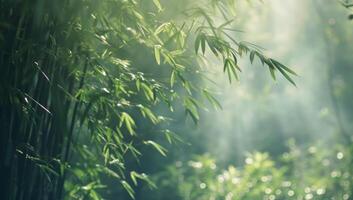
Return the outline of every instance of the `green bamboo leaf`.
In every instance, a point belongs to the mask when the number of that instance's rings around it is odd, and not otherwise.
[[[92,182],[86,185],[81,187],[82,190],[88,191],[93,189],[93,187],[96,183],[97,182]]]
[[[233,22],[235,20],[231,19],[233,20],[229,20],[217,27],[219,28],[217,29],[221,29],[227,26]]]
[[[150,109],[141,105],[140,107],[140,111],[143,116],[143,117],[147,118],[146,117],[150,119],[151,120],[153,124],[157,124],[159,121],[159,120]]]
[[[184,143],[186,142],[180,138],[177,134],[167,129],[162,133],[164,133],[166,137],[168,142],[171,144],[173,143],[173,141]]]
[[[236,80],[239,80],[236,70],[237,67],[240,71],[240,68],[235,65],[233,65],[235,64],[231,62],[230,68],[232,73]]]
[[[273,71],[276,69],[291,83],[295,86],[296,86],[295,82],[292,79],[287,73],[287,72],[292,74],[295,75],[296,75],[296,73],[288,68],[286,67],[282,64],[278,62],[273,59],[268,59],[265,61],[268,66],[273,69]],[[272,76],[272,71],[271,74]]]
[[[161,12],[162,11],[162,7],[160,1],[158,0],[153,0],[153,4],[154,3],[158,10],[158,12]]]
[[[107,167],[104,167],[102,168],[103,172],[104,172],[108,175],[114,177],[118,179],[121,179],[121,177],[115,172]]]
[[[187,107],[186,112],[190,117],[191,117],[195,124],[197,124],[199,120],[199,117],[197,111],[193,109],[188,109]]]
[[[198,123],[199,119],[199,115],[197,109],[198,105],[196,101],[189,97],[188,97],[184,99],[184,105],[186,110],[186,114],[190,116],[196,125]]]
[[[265,63],[266,58],[260,53],[256,51],[255,54],[256,55],[257,55],[260,60],[263,66]]]
[[[135,193],[133,189],[130,185],[130,183],[129,185],[126,181],[122,180],[121,183],[124,188],[128,193],[131,198],[134,199],[135,199]]]
[[[297,85],[295,83],[288,74],[281,68],[277,68],[284,77],[291,83],[295,86]]]
[[[218,57],[218,53],[217,50],[216,45],[213,39],[207,37],[207,39],[206,37],[207,43],[209,47],[213,53],[214,55]]]
[[[161,61],[160,53],[161,47],[160,45],[155,45],[154,48],[155,59],[158,65],[160,65]]]
[[[203,34],[200,40],[201,40],[201,47],[203,55],[205,54],[206,42],[206,36]]]
[[[164,23],[159,26],[155,31],[154,34],[157,35],[162,32],[164,31],[168,31],[169,28],[171,24],[170,22],[166,22],[168,23]]]
[[[256,50],[255,52],[254,50],[250,52],[250,61],[252,65],[254,58],[255,54]]]
[[[231,53],[235,64],[237,65],[237,58],[235,54],[236,53],[231,52],[233,53]]]
[[[297,75],[294,71],[289,68],[285,66],[279,62],[273,59],[270,59],[274,64],[277,68],[281,68],[289,73],[297,76]]]
[[[89,195],[90,193],[90,197],[94,200],[101,200],[102,198],[98,196],[100,195],[96,194],[98,193],[93,190],[90,190]]]
[[[269,69],[271,76],[275,81],[276,79],[275,73],[275,69],[276,69],[274,64],[272,63],[271,59],[266,59],[265,62],[267,65]]]
[[[229,61],[232,67],[235,68],[240,72],[243,71],[241,69],[237,64],[237,62],[236,62],[230,58],[229,57]]]
[[[172,89],[175,83],[175,77],[176,79],[175,72],[176,74],[175,70],[172,70],[172,72],[170,78],[170,86]]]
[[[204,88],[203,93],[204,95],[207,99],[213,106],[215,108],[222,109],[222,107],[218,100],[209,92],[205,89]]]
[[[131,116],[127,113],[126,112],[122,112],[121,115],[120,120],[119,127],[122,127],[123,123],[124,124],[130,134],[130,135],[134,135],[135,133],[134,129],[136,126],[134,121]]]
[[[271,66],[272,67],[269,67],[270,72],[271,76],[273,79],[274,80],[276,80],[275,72],[275,68]]]
[[[131,171],[130,174],[130,176],[135,186],[137,186],[137,179],[136,181],[137,173],[135,171]]]
[[[149,178],[146,174],[142,173],[141,174],[134,171],[131,171],[130,174],[130,176],[135,186],[136,185],[137,187],[137,179],[139,179],[148,183],[148,185],[154,188],[156,188],[156,186]]]
[[[141,82],[140,79],[136,79],[136,83],[135,81],[137,91],[140,91]]]
[[[105,164],[107,164],[110,157],[110,150],[111,149],[107,148],[107,143],[103,149],[104,161]]]
[[[228,79],[231,84],[232,81],[232,73],[230,69],[229,68],[228,66],[226,69],[226,74],[227,72]]]
[[[153,101],[154,99],[154,94],[151,88],[145,83],[141,83],[141,86],[145,95],[148,100]]]
[[[226,58],[225,60],[224,58],[224,63],[223,72],[226,72],[227,68],[228,68],[229,62],[228,58]]]
[[[125,144],[125,145],[128,151],[129,149],[130,151],[137,160],[138,158],[138,157],[142,155],[140,151],[139,151],[134,147],[132,142],[129,142],[131,143]]]
[[[53,170],[55,169],[53,169],[47,165],[43,164],[38,164],[37,162],[37,164],[44,172],[48,172],[56,176],[60,176],[59,175],[56,171]]]
[[[195,53],[198,54],[199,47],[201,42],[201,33],[199,33],[196,37],[194,46],[195,50]]]
[[[166,154],[167,150],[159,144],[151,140],[147,140],[149,141],[145,141],[144,144],[149,145],[150,145],[156,149],[161,155],[166,156]]]
[[[241,41],[238,45],[238,53],[241,57],[244,51],[245,54],[246,52],[247,54],[248,49],[246,45],[244,45]]]

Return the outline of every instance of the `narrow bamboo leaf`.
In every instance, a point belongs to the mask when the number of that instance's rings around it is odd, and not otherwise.
[[[240,67],[239,67],[235,61],[230,58],[229,57],[229,61],[231,65],[231,66],[235,68],[240,72],[242,71]]]
[[[238,45],[238,53],[241,57],[244,51],[245,54],[246,53],[250,50],[249,49],[244,43],[240,42]]]
[[[186,113],[191,117],[195,124],[197,124],[199,120],[199,118],[198,113],[194,110],[190,109],[186,109]]]
[[[146,174],[142,173],[141,174],[134,171],[132,171],[131,173],[130,171],[130,176],[134,184],[137,186],[137,179],[139,179],[148,183],[148,185],[154,188],[156,188],[156,186],[149,178]]]
[[[222,109],[222,107],[218,100],[211,94],[205,89],[204,88],[203,93],[204,95],[207,99],[213,106],[213,107],[217,109],[218,107],[218,109]]]
[[[175,70],[173,70],[170,77],[170,86],[172,89],[175,83],[175,72],[176,74]]]
[[[172,144],[173,142],[173,140],[179,142],[185,143],[185,141],[180,138],[177,134],[167,129],[164,131],[164,133],[169,143]]]
[[[264,62],[266,63],[269,69],[271,76],[274,80],[276,80],[275,71],[276,67],[275,69],[275,66],[271,60],[272,59],[266,59]]]
[[[120,167],[124,169],[125,169],[124,165],[121,161],[120,159],[116,158],[112,160],[108,163],[112,165],[115,164]]]
[[[226,70],[230,84],[232,81],[232,73],[230,69],[229,68],[228,66],[226,69]]]
[[[130,176],[135,186],[137,186],[137,182],[136,178],[137,174],[135,171],[131,171],[130,174]]]
[[[169,133],[165,132],[165,135],[169,143],[172,144],[172,139]]]
[[[90,190],[89,194],[92,199],[95,200],[101,200],[102,199],[98,194],[98,193],[93,190]]]
[[[114,177],[118,179],[121,179],[121,177],[115,172],[107,167],[104,167],[102,168],[105,173],[110,176]]]
[[[130,185],[130,183],[129,185],[126,181],[122,180],[124,181],[121,181],[121,183],[124,188],[128,193],[131,198],[134,199],[135,199],[135,193],[133,189]]]
[[[235,54],[235,53],[232,52],[232,56],[235,64],[237,65],[237,58]]]
[[[130,142],[130,143],[126,145],[128,151],[129,149],[130,151],[134,156],[137,160],[139,158],[137,157],[142,155],[140,151],[139,151],[134,147],[132,142]]]
[[[232,23],[234,20],[232,19],[233,20],[229,20],[219,26],[218,25],[218,29],[221,29]]]
[[[271,66],[272,67],[269,67],[270,72],[271,76],[273,79],[274,80],[276,80],[275,72],[275,68]]]
[[[136,126],[134,121],[131,116],[127,113],[126,112],[122,112],[120,119],[119,127],[120,126],[121,128],[123,124],[124,124],[130,134],[130,135],[134,135],[135,133],[134,129]]]
[[[157,35],[162,32],[165,31],[169,30],[168,29],[169,26],[170,28],[171,23],[169,22],[165,23],[164,23],[159,26],[155,31],[154,34]]]
[[[46,172],[50,172],[52,174],[56,176],[59,176],[59,174],[50,167],[44,164],[37,164],[42,170]]]
[[[153,146],[161,155],[166,156],[166,154],[167,150],[159,144],[151,140],[146,141],[144,142],[145,144]]]
[[[104,152],[104,158],[105,164],[107,164],[110,157],[110,152],[109,148],[106,148],[106,150],[102,152]]]
[[[218,53],[216,48],[215,47],[215,41],[214,43],[213,39],[207,38],[207,43],[209,47],[215,56],[218,56]]]
[[[252,65],[254,59],[255,53],[254,49],[253,51],[250,52],[250,61]]]
[[[266,58],[260,53],[256,51],[255,54],[257,55],[260,60],[262,64],[263,65],[264,65]]]
[[[160,52],[161,46],[159,45],[155,45],[154,48],[155,59],[158,65],[160,65],[161,61]]]
[[[140,110],[142,115],[144,116],[142,117],[146,117],[148,118],[153,122],[151,123],[156,124],[160,121],[159,120],[149,108],[142,106],[140,106]]]
[[[196,38],[195,41],[195,45],[194,43],[195,47],[194,45],[195,51],[195,53],[198,54],[199,47],[201,42],[201,33],[199,33]]]
[[[95,182],[96,181],[92,182],[86,185],[81,187],[82,190],[88,191],[93,189],[93,186],[97,183]]]
[[[279,62],[273,59],[270,59],[274,64],[277,68],[281,68],[289,73],[297,76],[297,75],[294,71],[289,68],[285,66]]]
[[[135,81],[137,91],[140,91],[141,82],[140,79],[136,79],[136,83]]]
[[[143,83],[141,83],[141,86],[147,99],[151,101],[155,100],[154,99],[154,94],[152,90],[147,84]]]
[[[203,34],[201,38],[201,47],[203,55],[205,54],[206,42],[206,36]]]
[[[159,0],[153,0],[153,2],[157,8],[159,13],[160,12],[162,11],[162,7]]]
[[[284,77],[291,83],[295,86],[297,85],[295,83],[288,74],[281,68],[277,68]]]
[[[231,64],[230,68],[232,72],[234,77],[235,77],[236,80],[239,80],[238,77],[236,70],[236,66],[232,64]]]
[[[224,58],[224,63],[223,72],[227,72],[226,71],[228,67],[229,61],[227,57],[225,60]]]

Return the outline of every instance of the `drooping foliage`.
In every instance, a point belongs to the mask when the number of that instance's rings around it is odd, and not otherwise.
[[[168,10],[173,10],[173,4],[156,0],[150,2],[127,0],[52,0],[22,1],[2,0],[0,6],[0,64],[2,72],[0,76],[1,150],[1,186],[5,193],[4,199],[101,199],[104,195],[104,180],[113,178],[134,198],[134,191],[131,184],[137,184],[140,179],[154,186],[146,174],[130,171],[125,166],[130,159],[137,160],[142,153],[138,150],[142,146],[153,148],[162,155],[166,155],[166,149],[143,132],[138,123],[149,123],[169,141],[179,140],[178,136],[169,130],[162,130],[159,125],[167,120],[153,109],[159,105],[167,105],[172,113],[174,101],[183,102],[183,108],[195,123],[199,120],[200,96],[216,106],[221,107],[214,96],[194,79],[190,79],[191,75],[202,80],[202,67],[197,61],[197,57],[216,56],[223,65],[223,69],[231,81],[237,78],[241,70],[237,61],[241,57],[247,54],[252,62],[256,57],[269,69],[274,79],[276,70],[294,84],[290,75],[296,73],[274,59],[266,57],[256,46],[238,40],[232,36],[232,31],[229,27],[232,21],[231,11],[236,1],[199,1],[191,5],[186,4],[181,7],[182,12],[172,16],[167,15]],[[211,12],[216,14],[217,19],[212,18]]]

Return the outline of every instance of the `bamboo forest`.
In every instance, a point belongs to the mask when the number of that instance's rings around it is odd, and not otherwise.
[[[0,200],[282,200],[353,200],[353,0],[0,0]]]

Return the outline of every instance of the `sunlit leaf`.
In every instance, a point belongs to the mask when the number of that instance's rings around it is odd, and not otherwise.
[[[216,108],[222,109],[222,106],[221,105],[216,98],[205,89],[204,88],[203,93],[209,102]]]
[[[135,123],[131,116],[127,113],[126,112],[122,112],[120,117],[120,121],[119,125],[121,128],[123,124],[124,124],[130,134],[133,135],[135,134],[134,128],[136,127]]]
[[[135,191],[133,189],[130,185],[130,184],[123,180],[122,182],[121,180],[121,183],[124,188],[128,193],[131,198],[134,199],[135,199]]]
[[[166,156],[166,154],[167,150],[159,144],[151,140],[146,141],[144,142],[145,144],[153,146],[161,155]]]
[[[161,46],[159,45],[155,45],[154,47],[154,51],[155,59],[158,65],[160,65],[161,61],[161,57],[160,52],[161,54],[160,50],[161,52]]]
[[[153,0],[154,5],[157,7],[159,12],[162,11],[162,7],[159,0]]]

